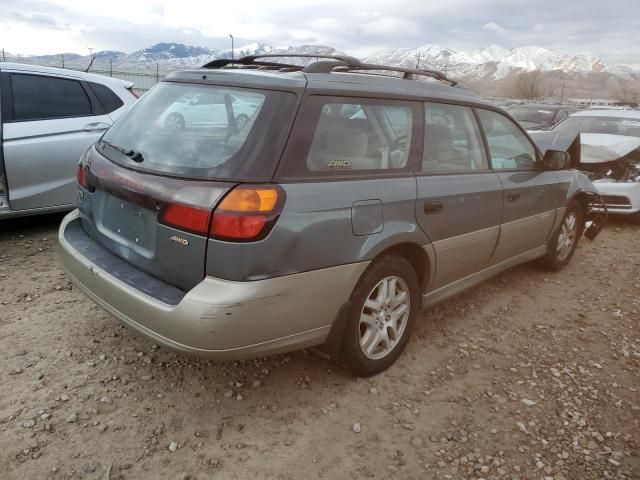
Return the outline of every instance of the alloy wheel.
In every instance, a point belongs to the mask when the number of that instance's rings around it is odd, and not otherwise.
[[[390,276],[383,279],[372,289],[365,302],[360,316],[359,327],[359,342],[362,353],[369,359],[378,360],[385,357],[392,352],[401,340],[408,323],[410,310],[410,299],[409,288],[403,279],[397,276]]]
[[[569,212],[562,223],[557,242],[556,254],[559,261],[564,261],[570,254],[573,248],[577,235],[577,218],[575,212]]]

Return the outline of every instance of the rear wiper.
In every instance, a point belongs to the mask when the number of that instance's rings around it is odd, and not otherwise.
[[[135,162],[140,163],[144,161],[144,156],[139,152],[130,149],[126,149],[122,147],[113,144],[107,141],[103,140],[101,142],[107,145],[125,155]]]

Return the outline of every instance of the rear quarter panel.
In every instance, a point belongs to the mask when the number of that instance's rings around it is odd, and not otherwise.
[[[421,246],[428,242],[426,235],[417,227],[415,216],[416,180],[412,177],[359,180],[351,180],[282,184],[287,196],[285,207],[274,229],[266,239],[253,243],[234,243],[209,239],[207,253],[207,274],[217,277],[232,280],[255,280],[370,260],[386,249],[400,243],[411,243]],[[377,200],[381,203],[383,224],[380,228],[373,226],[369,235],[355,235],[352,221],[354,204],[365,201],[367,206],[375,205]]]

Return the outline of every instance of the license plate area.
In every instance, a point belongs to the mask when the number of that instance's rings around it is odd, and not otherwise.
[[[102,233],[121,244],[130,248],[140,254],[150,258],[155,250],[155,245],[157,222],[157,212],[104,192],[104,198],[102,204],[101,220]]]

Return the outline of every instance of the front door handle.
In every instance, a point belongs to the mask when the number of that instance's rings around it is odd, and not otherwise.
[[[95,122],[87,124],[83,127],[83,130],[88,132],[97,131],[102,131],[108,129],[111,125],[105,122]]]
[[[514,202],[520,199],[520,194],[516,192],[508,192],[507,197],[508,202]]]
[[[442,212],[444,208],[443,204],[439,201],[435,200],[436,201],[426,201],[423,206],[425,214],[429,215],[432,214],[436,214]]]

